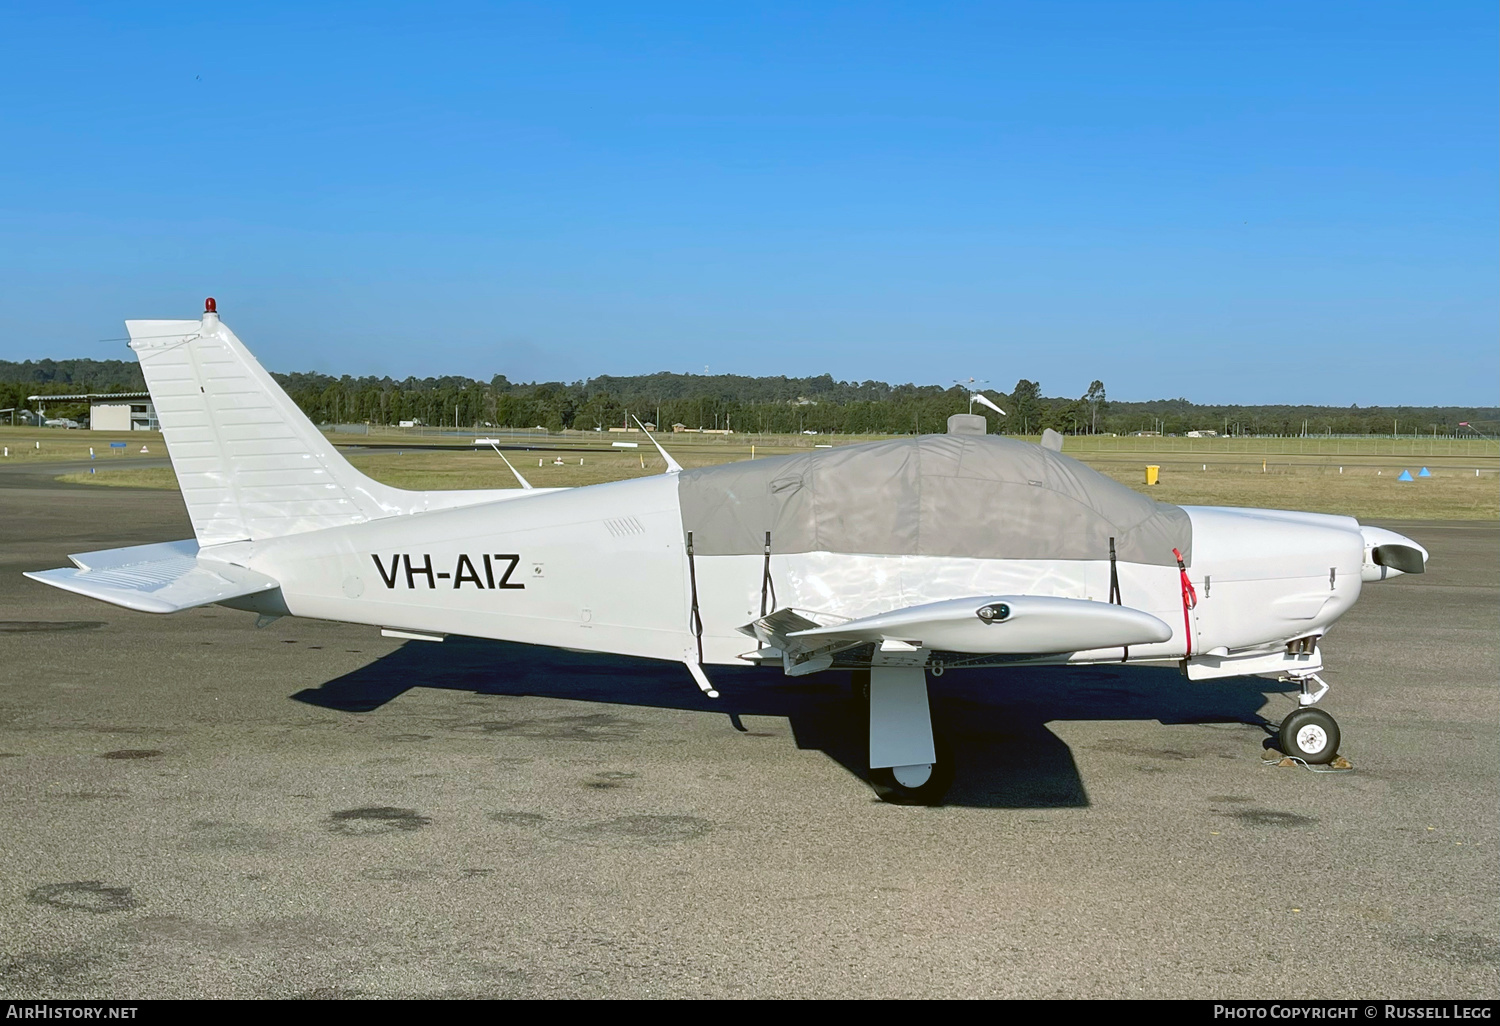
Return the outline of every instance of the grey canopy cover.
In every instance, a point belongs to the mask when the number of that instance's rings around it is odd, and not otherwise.
[[[1191,521],[1182,508],[1154,501],[1068,457],[1028,443],[992,436],[933,435],[870,443],[683,471],[678,478],[684,530],[692,532],[696,555],[760,554],[769,530],[777,553],[818,551],[987,558],[1108,559],[1111,536],[1120,561],[1173,566],[1175,547],[1190,561]]]

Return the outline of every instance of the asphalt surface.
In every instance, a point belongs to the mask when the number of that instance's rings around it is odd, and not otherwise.
[[[931,809],[880,804],[860,775],[846,679],[719,671],[720,701],[703,699],[681,668],[503,644],[392,642],[368,628],[286,618],[258,631],[252,615],[213,607],[167,617],[133,613],[27,582],[19,571],[66,565],[66,553],[191,536],[175,492],[54,485],[55,466],[0,469],[0,997],[364,996],[1153,997],[1500,997],[1500,632],[1500,524],[1394,524],[1432,550],[1429,574],[1372,586],[1325,643],[1332,690],[1322,705],[1339,718],[1354,771],[1330,775],[1262,764],[1267,727],[1295,706],[1292,694],[1258,678],[1192,685],[1170,669],[955,671],[935,682],[935,714],[955,749],[959,775],[947,806]]]

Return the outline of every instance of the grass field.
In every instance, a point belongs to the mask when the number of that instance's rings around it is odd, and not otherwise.
[[[145,455],[159,457],[166,453],[159,432],[117,432],[0,426],[0,460],[51,461],[89,458],[91,448],[101,464],[107,460],[126,462],[133,456],[140,456],[140,449],[144,446],[150,451]],[[111,442],[125,444],[122,449],[111,449]]]
[[[1398,437],[1216,437],[1210,438],[1114,436],[1069,436],[1064,448],[1071,453],[1124,454],[1144,453],[1182,457],[1197,455],[1226,455],[1348,457],[1434,458],[1439,456],[1466,459],[1495,459],[1500,453],[1500,442],[1491,439],[1406,436]]]
[[[1428,460],[1433,477],[1404,482],[1396,480],[1404,468],[1415,474],[1421,466],[1397,460],[1381,465],[1345,465],[1341,474],[1337,464],[1284,464],[1277,466],[1212,465],[1207,466],[1163,463],[1158,486],[1148,488],[1144,483],[1144,463],[1131,469],[1117,464],[1096,464],[1096,468],[1161,501],[1184,505],[1218,505],[1300,510],[1351,515],[1364,519],[1486,520],[1500,518],[1500,478],[1493,472],[1443,468]]]
[[[1063,451],[1134,488],[1171,503],[1294,509],[1354,515],[1365,519],[1500,519],[1500,456],[1491,442],[1488,451],[1381,454],[1382,439],[1339,439],[1340,443],[1371,442],[1363,451],[1334,454],[1283,452],[1299,439],[1068,439]],[[516,487],[513,477],[493,451],[468,449],[371,449],[354,445],[342,449],[354,465],[374,479],[403,489],[434,490]],[[605,443],[598,435],[582,434],[531,440],[547,450],[507,452],[513,464],[536,487],[571,487],[661,473],[665,464],[644,439],[638,450],[598,451]],[[815,438],[791,436],[750,441],[745,437],[676,435],[662,440],[685,468],[752,458],[784,454],[822,444]],[[129,467],[143,444],[156,459],[166,452],[158,437],[134,432],[127,455],[97,457],[95,471],[65,474],[59,479],[71,483],[175,489],[176,478],[167,467]],[[111,436],[95,433],[32,430],[12,451],[29,452],[25,443],[40,440],[44,456],[87,458],[89,444],[104,453]],[[1146,464],[1160,466],[1160,483],[1152,488],[1144,484]],[[1425,465],[1433,475],[1410,482],[1396,481],[1403,469],[1415,474]],[[1113,443],[1162,442],[1156,449],[1124,448]],[[1281,443],[1281,449],[1247,449],[1242,442]],[[1191,452],[1166,443],[1190,442],[1196,446]],[[430,436],[413,443],[431,445],[439,441]],[[399,439],[377,439],[382,444],[399,444]]]

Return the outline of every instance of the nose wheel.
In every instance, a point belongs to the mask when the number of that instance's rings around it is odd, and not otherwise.
[[[1341,738],[1339,727],[1333,717],[1322,710],[1310,707],[1302,707],[1289,714],[1280,725],[1278,746],[1285,755],[1293,756],[1311,765],[1324,765],[1332,762],[1336,757]]]

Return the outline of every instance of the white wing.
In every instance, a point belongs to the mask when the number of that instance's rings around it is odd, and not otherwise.
[[[909,607],[843,623],[788,632],[786,636],[810,647],[820,643],[901,641],[930,649],[977,654],[1048,654],[1164,642],[1172,638],[1172,628],[1154,616],[1130,607],[1080,599],[1018,595],[956,599]]]

